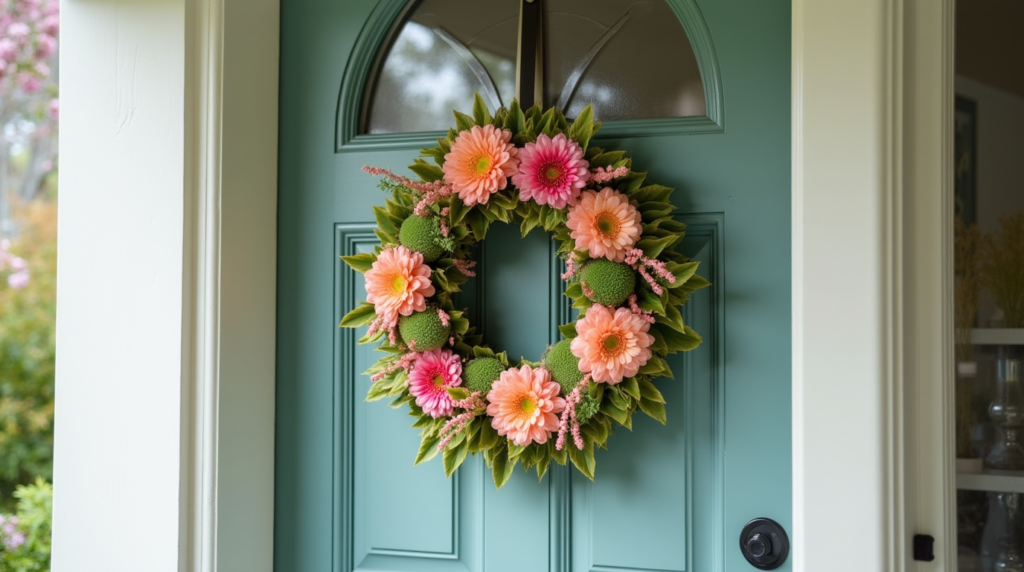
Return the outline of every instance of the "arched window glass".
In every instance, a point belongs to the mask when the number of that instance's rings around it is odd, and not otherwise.
[[[612,120],[705,116],[704,86],[690,42],[675,12],[664,0],[544,0],[542,43],[544,105],[562,107],[570,118],[592,102],[597,120]],[[480,93],[491,108],[509,104],[515,95],[520,5],[519,0],[420,0],[398,24],[366,94],[361,132],[373,134],[444,130],[452,125],[451,109],[470,109],[474,93]]]

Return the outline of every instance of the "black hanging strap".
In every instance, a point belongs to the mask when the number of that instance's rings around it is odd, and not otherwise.
[[[518,60],[519,66],[517,78],[518,88],[518,98],[521,106],[524,110],[529,108],[542,99],[542,61],[541,57],[542,27],[542,0],[521,0],[521,6],[519,46]]]

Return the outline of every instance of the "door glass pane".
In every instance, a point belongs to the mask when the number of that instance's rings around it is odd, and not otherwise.
[[[699,116],[705,115],[704,89],[696,59],[684,30],[669,4],[663,1],[609,0],[544,0],[544,104],[560,106],[571,118],[591,102],[598,120]],[[470,110],[474,93],[480,93],[491,109],[510,103],[515,94],[519,22],[519,0],[421,0],[397,26],[392,41],[368,91],[362,133],[389,133],[444,130],[452,125],[452,109]]]
[[[1024,20],[1024,6],[1014,3],[957,2],[956,29],[955,184],[955,277],[954,306],[956,373],[956,431],[958,527],[958,562],[960,571],[1024,571],[1024,397],[1021,362],[1024,357],[1024,191],[1024,166],[1019,159],[1024,153],[1024,50],[1006,48],[1020,43],[1019,23]]]

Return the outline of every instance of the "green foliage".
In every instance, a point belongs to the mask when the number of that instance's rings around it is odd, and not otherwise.
[[[28,262],[31,278],[27,287],[12,290],[5,282],[0,282],[0,510],[13,510],[12,495],[17,485],[31,483],[37,476],[48,480],[52,477],[56,287],[56,207],[54,203],[37,201],[21,208],[18,214],[22,222],[21,234],[10,249]]]
[[[19,485],[13,495],[17,500],[17,512],[13,515],[0,515],[0,572],[48,572],[50,567],[52,499],[52,485],[38,477],[33,485]]]

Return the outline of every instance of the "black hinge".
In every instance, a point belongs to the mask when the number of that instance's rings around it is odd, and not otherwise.
[[[935,559],[934,552],[934,537],[930,535],[918,534],[913,537],[913,559],[916,561],[932,561]]]

